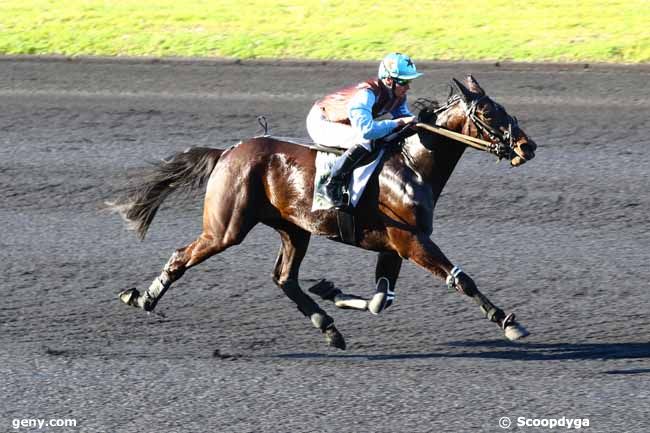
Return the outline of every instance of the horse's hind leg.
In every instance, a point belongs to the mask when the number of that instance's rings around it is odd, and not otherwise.
[[[120,300],[129,305],[141,308],[147,311],[152,311],[173,282],[181,278],[186,270],[202,262],[208,258],[223,251],[231,246],[241,243],[246,235],[256,223],[252,218],[245,218],[242,212],[235,215],[229,211],[221,220],[225,220],[228,224],[206,224],[203,233],[194,241],[188,245],[175,251],[167,262],[159,276],[154,279],[149,288],[141,295],[138,290],[134,288],[123,291],[119,296]]]
[[[203,233],[193,242],[186,246],[175,251],[158,277],[153,280],[149,288],[142,295],[135,289],[126,290],[120,294],[120,299],[127,304],[141,308],[147,311],[152,311],[173,282],[182,277],[186,270],[200,263],[210,257],[223,251],[231,246],[241,243],[250,230],[255,226],[258,220],[252,203],[256,203],[256,190],[251,182],[250,176],[243,172],[237,175],[227,172],[217,182],[209,181],[207,188],[204,204],[203,221]],[[237,190],[239,194],[232,194],[232,190]]]
[[[144,309],[146,311],[153,311],[156,305],[170,287],[172,283],[180,279],[187,269],[198,264],[211,256],[220,252],[232,245],[232,243],[216,241],[213,237],[204,233],[194,241],[188,245],[175,251],[167,262],[159,276],[154,279],[148,289],[141,294],[134,288],[123,291],[119,297],[126,304]]]
[[[343,338],[334,325],[334,320],[309,296],[300,288],[298,281],[299,267],[306,253],[310,238],[310,233],[292,225],[281,228],[275,227],[281,235],[282,243],[274,268],[272,279],[280,287],[287,297],[293,301],[301,313],[310,319],[314,326],[322,331],[329,345],[345,350],[346,345]]]

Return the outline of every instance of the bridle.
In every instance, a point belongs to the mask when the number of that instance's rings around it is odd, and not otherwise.
[[[474,125],[480,135],[489,137],[491,141],[487,141],[450,131],[440,127],[436,127],[418,122],[418,127],[447,136],[458,141],[460,141],[473,147],[495,155],[500,159],[509,159],[513,156],[514,150],[514,137],[512,133],[513,128],[518,128],[518,122],[516,118],[507,114],[508,120],[508,129],[503,133],[485,122],[476,114],[477,108],[479,104],[490,97],[485,95],[473,100],[468,104],[461,96],[457,95],[450,96],[446,104],[434,110],[434,114],[437,115],[446,111],[455,105],[460,104],[466,116]],[[501,108],[505,114],[505,111],[502,106],[491,100],[496,108]]]
[[[490,138],[495,145],[494,153],[499,159],[510,158],[514,149],[514,138],[512,133],[513,127],[518,128],[518,122],[516,117],[510,116],[501,105],[491,100],[485,95],[472,101],[469,106],[459,97],[465,112],[469,119],[473,122],[479,133]],[[503,133],[489,125],[476,115],[477,107],[485,98],[494,104],[495,108],[500,109],[507,115],[508,123],[508,128]]]

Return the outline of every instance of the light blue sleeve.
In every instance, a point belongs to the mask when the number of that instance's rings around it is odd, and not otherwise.
[[[413,115],[410,111],[407,104],[407,99],[405,95],[403,102],[393,110],[391,112],[392,117],[395,119],[403,117],[408,117]]]
[[[372,107],[376,99],[374,93],[368,89],[362,89],[355,94],[348,105],[348,115],[350,119],[352,127],[360,131],[363,138],[370,140],[383,137],[389,134],[393,129],[397,127],[398,121],[390,119],[375,121],[372,115]]]

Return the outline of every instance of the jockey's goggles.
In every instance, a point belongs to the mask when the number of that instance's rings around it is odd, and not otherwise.
[[[401,86],[406,86],[410,84],[413,80],[409,79],[404,79],[394,78],[392,79],[396,82],[395,83]]]

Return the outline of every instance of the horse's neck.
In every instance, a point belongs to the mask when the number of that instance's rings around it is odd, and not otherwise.
[[[461,144],[440,136],[431,136],[431,133],[426,133],[421,139],[431,139],[435,144],[429,146],[430,151],[422,145],[420,138],[417,134],[410,137],[406,140],[404,147],[404,157],[408,165],[419,174],[425,184],[430,185],[433,194],[434,202],[437,200],[457,164],[465,149],[465,146]]]
[[[420,147],[414,146],[415,159],[418,160],[417,165],[421,167],[422,175],[431,186],[434,199],[438,198],[467,146],[454,140],[429,132],[422,131],[420,135],[414,136]],[[468,133],[462,129],[467,125],[466,118],[462,105],[452,100],[437,114],[436,125],[459,133]],[[421,144],[419,140],[426,140],[428,149]]]

